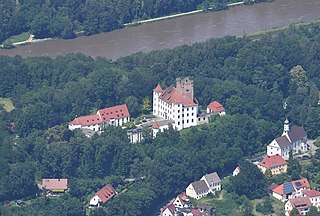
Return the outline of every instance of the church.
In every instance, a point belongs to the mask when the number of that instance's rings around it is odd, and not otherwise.
[[[308,150],[307,139],[307,135],[303,127],[299,127],[295,126],[290,127],[288,119],[286,119],[284,123],[284,125],[283,132],[281,136],[273,140],[267,147],[267,155],[270,156],[277,155],[277,154],[281,156],[286,160],[288,160],[290,151],[292,151],[293,154],[302,153]]]

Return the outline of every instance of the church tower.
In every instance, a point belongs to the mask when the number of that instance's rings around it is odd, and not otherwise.
[[[284,123],[284,128],[282,136],[284,135],[288,135],[288,134],[290,130],[289,121],[286,117],[286,119]]]

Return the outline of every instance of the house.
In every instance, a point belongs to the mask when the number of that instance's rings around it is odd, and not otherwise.
[[[316,190],[302,190],[301,193],[302,191],[302,196],[309,197],[310,201],[312,205],[313,206],[318,207],[319,209],[320,205],[320,192]]]
[[[176,214],[176,208],[173,204],[169,204],[163,208],[161,212],[161,216],[175,216]]]
[[[217,173],[216,172],[212,172],[214,173],[207,174],[203,176],[200,180],[204,180],[207,185],[209,189],[212,194],[215,194],[215,191],[220,191],[221,189],[221,181]]]
[[[105,203],[107,202],[115,196],[118,194],[111,184],[106,184],[104,187],[97,192],[96,193],[91,199],[89,203],[90,207],[99,207],[101,203]]]
[[[198,103],[194,96],[193,81],[187,77],[183,79],[177,77],[176,86],[171,85],[167,88],[164,91],[159,84],[153,91],[153,115],[154,115],[163,119],[170,120],[173,122],[173,127],[178,130],[189,127],[197,125]]]
[[[306,141],[307,137],[307,135],[303,127],[300,127],[294,126],[290,128],[288,119],[286,119],[284,123],[284,128],[283,132],[281,136],[273,140],[267,147],[267,156],[271,156],[279,154],[281,156],[286,160],[288,160],[290,151],[294,154],[307,151],[308,150],[308,146]]]
[[[205,196],[209,193],[210,193],[210,189],[209,188],[204,180],[200,180],[195,182],[194,182],[189,185],[186,189],[186,195],[190,197],[198,200]]]
[[[232,176],[236,176],[237,175],[240,173],[240,166],[237,166],[233,172]]]
[[[297,209],[300,215],[306,215],[306,214],[309,210],[312,205],[309,198],[307,197],[300,197],[298,198],[293,198],[288,200],[285,205],[285,209],[286,213],[285,214],[286,216],[290,216],[290,214],[293,209]]]
[[[69,122],[69,128],[70,130],[81,129],[88,129],[94,131],[102,131],[104,127],[109,126],[107,125],[117,126],[121,126],[125,123],[130,121],[130,114],[126,105],[127,104],[123,104],[117,106],[101,109],[97,111],[97,114],[93,115],[78,117],[76,117],[73,121]]]
[[[207,113],[215,113],[220,115],[221,116],[225,115],[226,114],[225,109],[219,102],[215,101],[211,102],[207,107]]]
[[[274,175],[275,175],[288,172],[287,171],[287,164],[288,164],[280,155],[276,154],[277,155],[263,157],[265,158],[257,164],[258,168],[265,174],[266,170],[269,168],[273,176]]]
[[[56,196],[65,193],[68,189],[68,179],[42,179],[42,189],[47,191],[47,195],[54,196]]]
[[[190,201],[185,192],[180,193],[178,196],[177,196],[173,202],[174,206],[177,208],[188,208],[190,204]]]
[[[288,199],[295,198],[303,196],[302,191],[305,190],[310,190],[310,185],[307,179],[305,178],[299,180],[288,182],[286,182],[272,189],[272,196],[273,196],[283,202],[287,201]]]

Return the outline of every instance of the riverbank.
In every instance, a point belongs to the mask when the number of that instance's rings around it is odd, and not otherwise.
[[[270,33],[272,34],[280,32],[286,30],[291,26],[294,25],[292,26],[298,27],[313,24],[320,24],[320,17],[319,19],[311,20],[313,21],[300,22],[292,24],[285,25],[277,27],[272,28],[270,29],[266,29],[261,31],[253,32],[248,34],[244,34],[237,37],[244,37],[244,36],[248,37],[253,38],[261,36],[265,34],[269,34]]]
[[[124,24],[125,27],[134,26],[142,24],[144,24],[159,21],[175,18],[181,17],[184,16],[196,14],[205,12],[205,10],[203,9],[198,9],[193,11],[181,13],[155,18],[145,20],[137,21],[129,23]],[[237,6],[244,5],[244,1],[241,1],[239,2],[227,4],[227,7],[232,7]],[[208,8],[208,11],[212,10],[214,8]],[[213,10],[212,12],[214,12]]]

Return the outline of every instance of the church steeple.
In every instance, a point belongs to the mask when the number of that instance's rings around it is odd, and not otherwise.
[[[287,135],[289,132],[290,130],[289,121],[286,117],[286,120],[284,122],[284,128],[282,136],[283,135]]]

